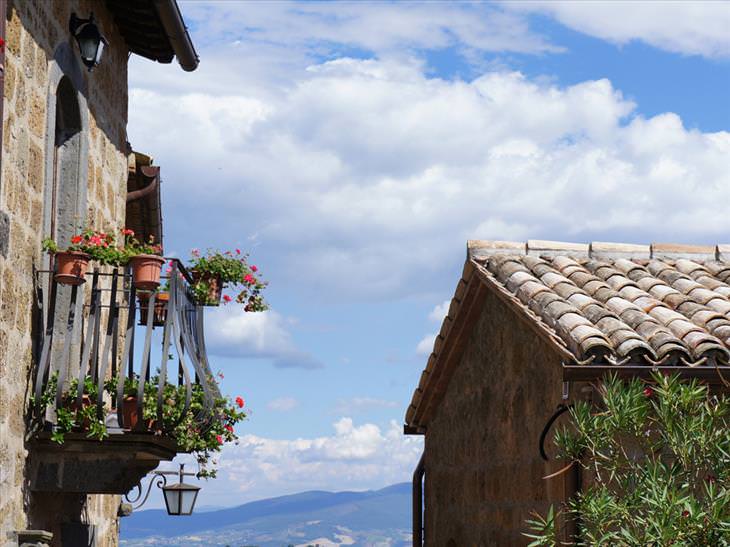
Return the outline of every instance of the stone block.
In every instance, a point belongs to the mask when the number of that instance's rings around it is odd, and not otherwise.
[[[13,7],[10,20],[6,22],[6,30],[5,28],[6,36],[6,51],[15,56],[20,56],[21,48],[21,44],[22,24],[15,7]]]
[[[42,94],[36,91],[32,91],[30,100],[29,117],[28,123],[32,134],[33,134],[41,139],[45,138],[46,110],[46,99]]]

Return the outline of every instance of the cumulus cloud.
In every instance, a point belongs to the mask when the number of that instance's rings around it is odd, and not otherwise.
[[[438,333],[431,333],[423,337],[418,343],[416,347],[416,354],[420,356],[426,356],[430,354],[433,350],[434,344]]]
[[[274,311],[251,313],[245,313],[235,306],[212,308],[206,315],[206,344],[210,354],[225,356],[270,359],[277,368],[322,368],[322,364],[310,354],[297,347],[288,329],[289,325],[281,315]]]
[[[297,407],[299,403],[296,398],[290,397],[282,397],[271,400],[267,403],[266,407],[270,410],[280,412],[287,412]]]
[[[333,433],[328,436],[292,439],[274,439],[252,435],[243,435],[237,445],[225,445],[219,458],[219,479],[208,482],[201,492],[201,504],[234,505],[257,499],[314,489],[336,490],[362,490],[382,487],[409,480],[423,448],[422,436],[403,436],[402,426],[393,421],[384,429],[372,423],[355,424],[351,418],[342,417],[333,424]]]
[[[677,53],[710,57],[730,57],[730,41],[728,37],[730,26],[730,5],[724,1],[666,2],[646,1],[618,2],[605,0],[589,2],[559,1],[543,2],[504,2],[504,7],[511,10],[535,12],[550,15],[569,28],[618,44],[624,44],[634,40],[639,40],[658,48]]]
[[[529,79],[517,72],[488,72],[470,82],[430,78],[418,62],[340,59],[315,65],[281,97],[270,96],[257,107],[222,110],[218,104],[228,98],[196,93],[195,108],[187,111],[178,100],[155,91],[133,91],[132,126],[143,127],[151,148],[175,158],[176,186],[186,200],[174,203],[179,218],[194,219],[200,210],[216,210],[208,229],[226,233],[241,229],[241,217],[260,243],[256,253],[266,253],[268,267],[293,290],[325,289],[334,297],[345,291],[352,298],[390,297],[430,288],[443,275],[445,266],[462,262],[466,239],[525,239],[529,237],[581,241],[595,239],[704,241],[725,238],[730,222],[722,206],[730,197],[730,174],[726,168],[730,139],[728,132],[708,133],[686,128],[675,113],[646,118],[607,80],[588,81],[566,87]],[[174,117],[181,131],[199,134],[195,140],[171,141],[155,122]],[[210,163],[220,165],[213,185],[200,185],[210,174]],[[146,116],[150,110],[168,112],[164,115]],[[178,231],[193,230],[188,220]],[[236,125],[246,129],[228,137]]]

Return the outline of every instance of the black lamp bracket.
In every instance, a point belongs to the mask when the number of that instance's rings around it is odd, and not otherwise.
[[[128,493],[124,495],[125,500],[132,505],[132,510],[135,511],[145,504],[150,494],[153,484],[161,489],[167,485],[167,476],[178,476],[180,484],[185,476],[198,476],[197,473],[188,472],[184,471],[185,464],[179,463],[179,471],[153,471],[151,480],[148,483],[144,497],[141,502],[137,503],[142,497],[143,488],[141,481],[135,486],[136,494],[131,496]]]

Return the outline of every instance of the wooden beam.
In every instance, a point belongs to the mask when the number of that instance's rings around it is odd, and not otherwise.
[[[448,334],[448,343],[443,344],[443,352],[438,356],[436,365],[430,378],[428,389],[424,393],[415,416],[415,425],[421,427],[426,426],[444,395],[451,377],[462,356],[476,321],[482,309],[482,301],[486,294],[486,288],[477,276],[471,276],[466,291],[459,314],[454,320]]]
[[[720,366],[716,367],[704,366],[691,367],[673,366],[660,366],[656,367],[645,365],[626,365],[617,366],[587,365],[563,365],[563,381],[593,381],[602,379],[608,374],[614,373],[623,378],[632,378],[636,377],[641,379],[650,380],[653,372],[658,372],[662,374],[679,374],[682,379],[697,379],[711,385],[725,385],[725,382],[730,388],[730,366]]]

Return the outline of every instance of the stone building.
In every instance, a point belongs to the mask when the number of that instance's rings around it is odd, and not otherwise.
[[[144,440],[131,444],[121,427],[105,441],[93,441],[80,434],[61,445],[47,442],[48,424],[29,419],[29,397],[38,379],[39,358],[46,354],[50,371],[64,370],[68,378],[80,369],[69,364],[81,349],[81,323],[66,340],[54,339],[63,297],[69,310],[68,291],[59,287],[56,304],[48,270],[52,265],[41,249],[42,238],[52,236],[65,245],[80,225],[115,233],[125,226],[128,187],[135,164],[127,139],[128,99],[127,66],[130,53],[168,64],[175,56],[185,70],[194,70],[198,61],[175,0],[0,0],[0,33],[5,45],[1,55],[4,79],[0,200],[0,545],[36,544],[116,546],[120,496],[160,460],[174,457],[174,447],[148,446]],[[82,61],[79,47],[69,28],[73,17],[87,18],[91,15],[106,41],[99,65],[89,71]],[[158,191],[144,195],[150,206],[135,205],[137,226],[151,222],[154,233],[161,233]],[[98,288],[83,284],[76,305],[78,321],[89,323],[89,297],[112,283],[104,277]],[[115,338],[111,361],[120,356],[125,334],[110,329]],[[120,304],[110,301],[99,321],[103,328]],[[57,304],[57,318],[49,320],[48,309]],[[58,354],[65,343],[70,349],[71,358]],[[120,289],[119,302],[129,302],[129,294]],[[124,321],[128,312],[122,308],[119,321]]]
[[[526,545],[530,541],[521,534],[532,511],[546,512],[548,505],[565,501],[582,486],[578,467],[545,480],[559,469],[541,444],[561,406],[592,396],[591,382],[612,371],[621,375],[647,377],[652,370],[676,372],[717,384],[730,375],[730,246],[634,245],[604,243],[578,244],[535,241],[521,242],[469,241],[466,262],[448,312],[406,414],[405,434],[425,434],[425,450],[414,475],[414,545],[453,546],[495,546]],[[566,523],[564,540],[571,540],[572,528]]]

